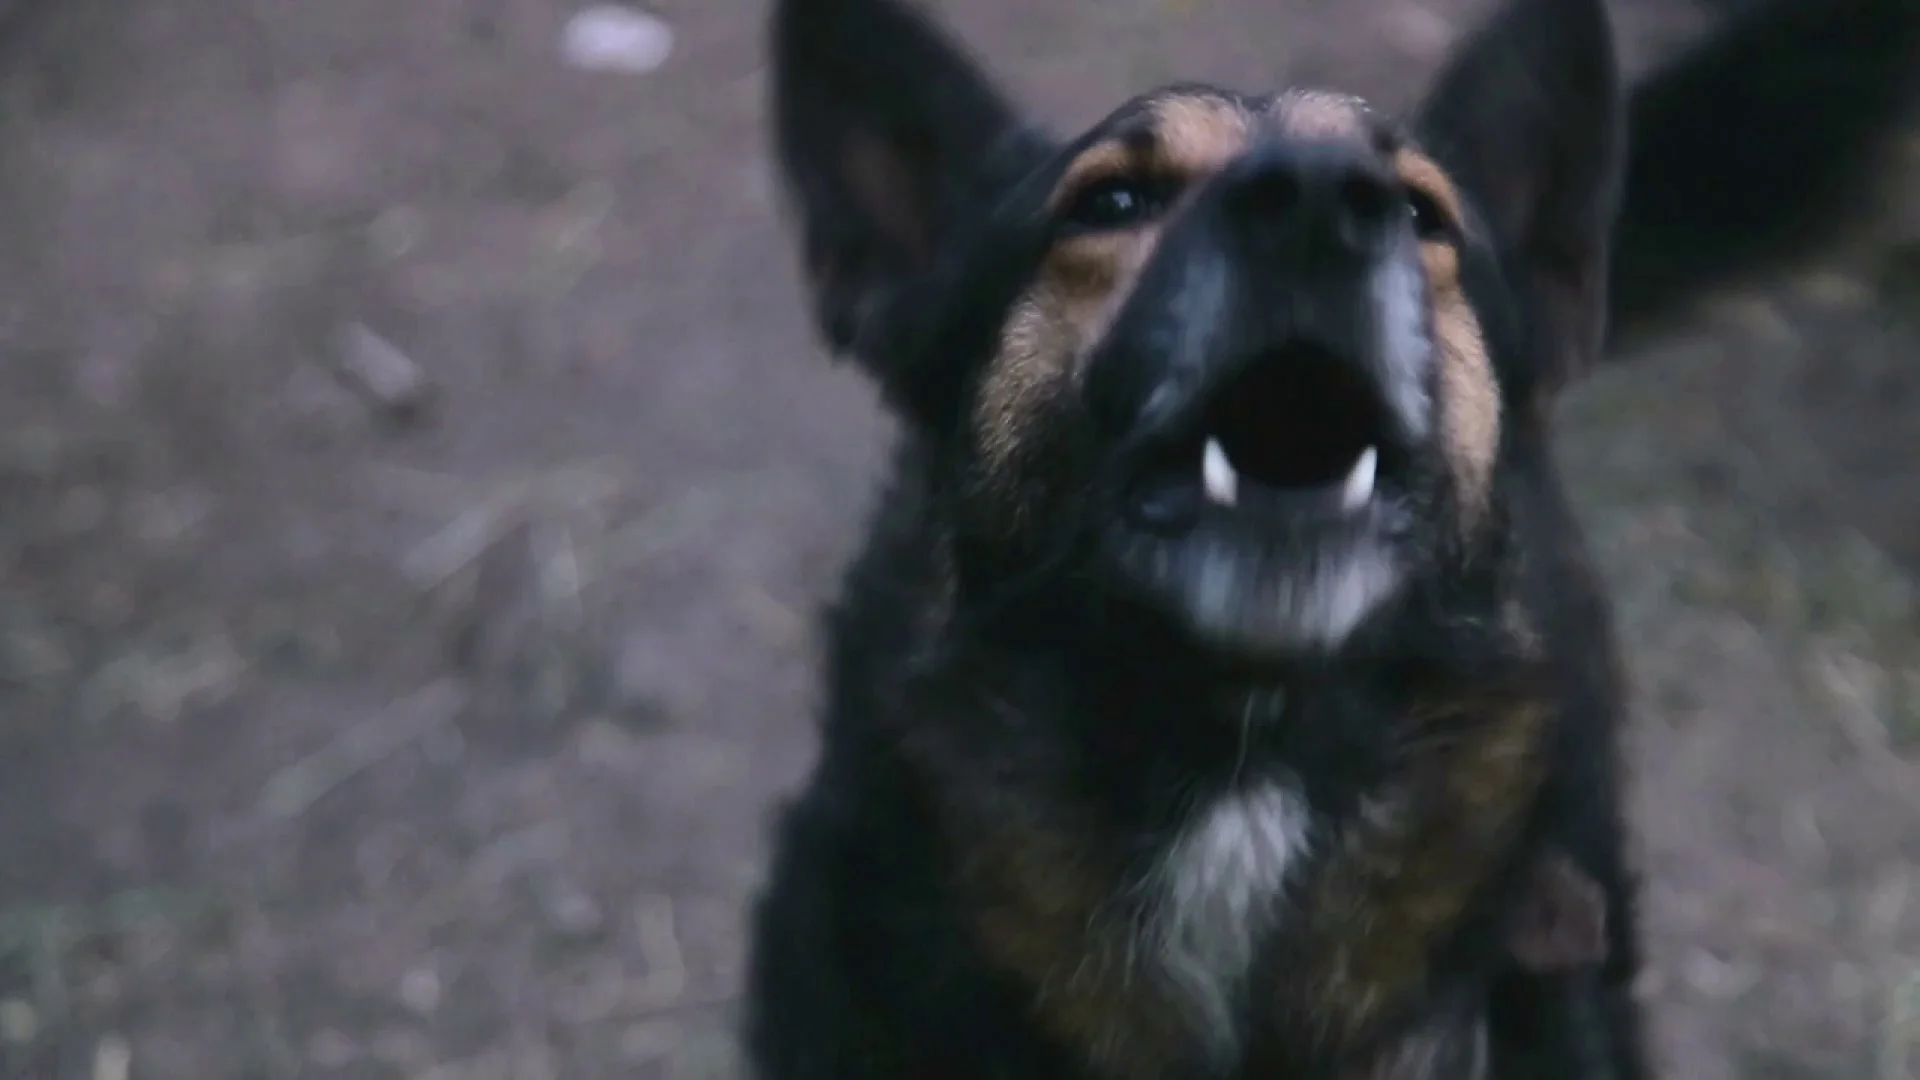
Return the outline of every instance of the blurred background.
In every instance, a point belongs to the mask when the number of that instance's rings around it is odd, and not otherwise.
[[[727,1078],[743,905],[758,881],[767,808],[810,764],[815,607],[850,551],[888,433],[863,382],[821,359],[807,330],[763,148],[762,4],[756,0],[662,0],[651,7],[595,8],[573,0],[11,0],[0,28],[0,1076],[38,1078]],[[1821,267],[1726,292],[1568,401],[1562,453],[1618,601],[1640,707],[1632,739],[1655,950],[1647,985],[1674,1078],[1902,1080],[1920,1072],[1920,124],[1867,226]],[[1407,102],[1483,0],[947,0],[940,11],[1044,117],[1077,127],[1144,86],[1187,75],[1257,85],[1331,80],[1391,104]],[[1698,32],[1707,13],[1682,0],[1614,0],[1627,57],[1638,70]]]

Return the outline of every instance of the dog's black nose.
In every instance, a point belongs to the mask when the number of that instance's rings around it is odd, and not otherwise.
[[[1293,258],[1312,258],[1366,256],[1380,251],[1407,217],[1399,185],[1384,163],[1368,147],[1344,141],[1321,142],[1276,140],[1250,152],[1221,176],[1221,196],[1231,228],[1264,251]]]

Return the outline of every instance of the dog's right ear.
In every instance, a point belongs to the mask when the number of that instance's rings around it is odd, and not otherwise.
[[[854,357],[893,395],[913,396],[912,373],[898,368],[910,358],[892,356],[881,332],[893,303],[957,232],[968,227],[1004,188],[1033,164],[1045,140],[1026,125],[974,63],[923,15],[896,0],[777,0],[772,22],[772,108],[776,157],[799,214],[800,237],[819,333],[837,354]]]

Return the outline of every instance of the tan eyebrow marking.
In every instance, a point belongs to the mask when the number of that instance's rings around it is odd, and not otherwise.
[[[1182,95],[1167,98],[1154,103],[1151,110],[1155,121],[1155,149],[1159,164],[1175,175],[1193,176],[1216,171],[1247,148],[1253,124],[1244,109],[1232,102],[1214,98]]]
[[[1364,110],[1358,99],[1344,95],[1319,91],[1297,91],[1281,95],[1273,103],[1269,111],[1278,118],[1289,135],[1298,138],[1321,139],[1359,139],[1367,133],[1368,127]]]
[[[1049,198],[1049,209],[1057,210],[1070,198],[1099,181],[1113,177],[1128,175],[1142,170],[1144,158],[1139,149],[1117,138],[1096,144],[1085,151],[1070,164]]]
[[[1432,198],[1454,224],[1458,225],[1464,222],[1464,210],[1458,189],[1443,169],[1429,157],[1409,148],[1402,148],[1394,154],[1394,168],[1401,181],[1408,187],[1417,189]]]
[[[1110,138],[1087,148],[1070,164],[1050,197],[1050,208],[1057,209],[1076,193],[1102,180],[1120,176],[1149,175],[1184,181],[1216,171],[1244,150],[1251,136],[1252,122],[1243,109],[1230,101],[1194,95],[1175,95],[1151,103],[1146,110],[1152,123],[1145,139]]]

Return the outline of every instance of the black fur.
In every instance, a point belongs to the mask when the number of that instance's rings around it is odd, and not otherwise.
[[[1626,705],[1607,604],[1592,575],[1551,455],[1548,404],[1618,330],[1765,254],[1800,253],[1844,207],[1833,194],[1869,164],[1916,67],[1913,5],[1886,0],[1775,0],[1618,101],[1605,22],[1593,0],[1515,0],[1445,71],[1411,131],[1462,185],[1488,231],[1462,251],[1462,275],[1491,352],[1506,408],[1487,522],[1468,542],[1426,522],[1406,544],[1411,583],[1332,655],[1260,657],[1213,648],[1165,610],[1164,597],[1121,586],[1100,549],[1116,423],[1107,414],[1064,401],[1029,425],[1048,474],[1018,478],[1052,500],[1010,535],[979,503],[996,481],[968,424],[999,329],[1052,237],[1043,203],[1075,149],[1031,127],[927,21],[892,0],[779,0],[773,21],[776,152],[794,191],[821,337],[874,375],[906,429],[866,545],[829,613],[822,759],[805,789],[782,813],[769,885],[755,912],[744,1038],[752,1066],[765,1080],[1161,1077],[1360,1080],[1372,1056],[1458,1010],[1487,1019],[1496,1080],[1642,1080],[1652,1075],[1630,989],[1640,966],[1636,890],[1625,858],[1617,730]],[[1074,987],[1032,985],[1015,953],[988,954],[985,925],[1009,920],[1008,949],[1037,949],[1040,969],[1080,947],[1082,891],[1138,880],[1198,793],[1227,789],[1250,763],[1291,769],[1320,819],[1351,825],[1406,754],[1431,754],[1406,793],[1450,853],[1389,849],[1402,875],[1360,867],[1353,891],[1306,895],[1258,954],[1245,1045],[1225,1064],[1189,1052],[1156,1009],[1125,1013],[1119,1057],[1075,1039]],[[1565,853],[1606,892],[1609,954],[1596,971],[1525,971],[1502,948],[1530,870],[1547,851]],[[1325,980],[1327,949],[1352,945],[1408,978],[1377,1008],[1349,1009]],[[1540,714],[1537,785],[1506,757],[1447,756],[1497,739],[1500,721]],[[1125,418],[1163,377],[1106,349],[1094,361]],[[1438,926],[1365,905],[1428,886],[1469,891]],[[1448,789],[1453,769],[1490,768],[1515,801]],[[1409,466],[1408,485],[1433,519],[1461,493]],[[1131,312],[1147,337],[1170,317],[1142,303]],[[1873,35],[1830,30],[1849,20],[1879,20]],[[1258,705],[1284,719],[1250,726],[1241,713]],[[1167,245],[1216,242],[1194,224]],[[1791,134],[1758,119],[1789,107]],[[1782,184],[1770,167],[1822,182]]]
[[[1920,79],[1920,3],[1915,0],[1833,0],[1823,3],[1765,0],[1716,0],[1738,18],[1727,32],[1712,36],[1655,74],[1635,92],[1631,114],[1632,146],[1612,278],[1614,331],[1623,334],[1662,323],[1705,286],[1749,276],[1805,255],[1833,237],[1838,228],[1865,220],[1864,183],[1902,120],[1912,121]]]

